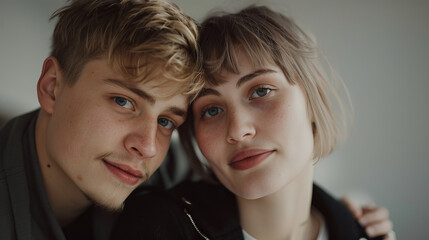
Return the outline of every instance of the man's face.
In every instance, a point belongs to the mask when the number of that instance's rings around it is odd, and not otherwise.
[[[183,123],[187,104],[186,96],[180,95],[166,97],[166,92],[171,92],[171,86],[156,87],[154,82],[140,83],[124,79],[121,74],[114,72],[105,59],[91,61],[86,64],[75,84],[71,87],[63,83],[58,89],[56,96],[54,109],[47,130],[47,150],[49,161],[60,169],[61,174],[70,179],[76,189],[99,205],[112,209],[118,209],[129,194],[140,184],[149,178],[160,165],[168,150],[171,134],[176,127]]]

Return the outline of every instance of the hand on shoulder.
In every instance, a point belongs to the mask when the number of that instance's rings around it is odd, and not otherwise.
[[[344,196],[341,200],[347,207],[351,212],[356,219],[364,228],[369,237],[384,236],[383,240],[396,240],[396,236],[393,230],[393,224],[389,216],[389,212],[387,208],[381,206],[371,205],[362,205],[358,203],[350,198]]]

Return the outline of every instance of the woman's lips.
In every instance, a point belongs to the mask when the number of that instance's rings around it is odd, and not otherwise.
[[[251,150],[246,150],[236,153],[229,163],[230,166],[236,170],[246,170],[252,168],[256,166],[264,160],[274,152],[274,150],[249,149]]]
[[[116,163],[112,163],[107,161],[103,159],[103,162],[108,170],[114,175],[121,181],[125,183],[130,185],[134,185],[142,178],[142,174],[141,171],[133,169],[127,165]]]

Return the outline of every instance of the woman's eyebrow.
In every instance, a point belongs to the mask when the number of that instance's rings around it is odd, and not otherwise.
[[[221,94],[216,90],[209,88],[203,88],[198,95],[196,99],[197,99],[204,96],[211,95],[220,96]]]
[[[238,88],[243,84],[253,79],[254,78],[264,74],[273,73],[277,72],[271,69],[260,69],[255,71],[240,78],[237,82],[236,87]]]

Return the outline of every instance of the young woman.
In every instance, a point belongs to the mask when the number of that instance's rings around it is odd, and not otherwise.
[[[148,193],[138,192],[126,202],[125,209],[113,237],[125,239],[283,239],[369,239],[368,235],[346,207],[313,183],[313,172],[316,161],[332,152],[342,136],[341,111],[343,105],[335,89],[325,76],[319,62],[319,53],[312,39],[307,35],[290,19],[265,7],[251,6],[237,13],[211,17],[201,25],[200,43],[205,61],[205,88],[192,104],[187,121],[180,130],[181,140],[196,169],[205,177],[205,181],[184,183],[167,192],[152,190]],[[387,216],[373,211],[372,219],[365,226],[378,227],[378,231],[368,233],[372,236],[382,235],[386,239],[394,239],[386,233],[392,228]],[[195,151],[195,141],[207,162],[199,159]],[[339,107],[340,112],[335,110],[334,106]]]

